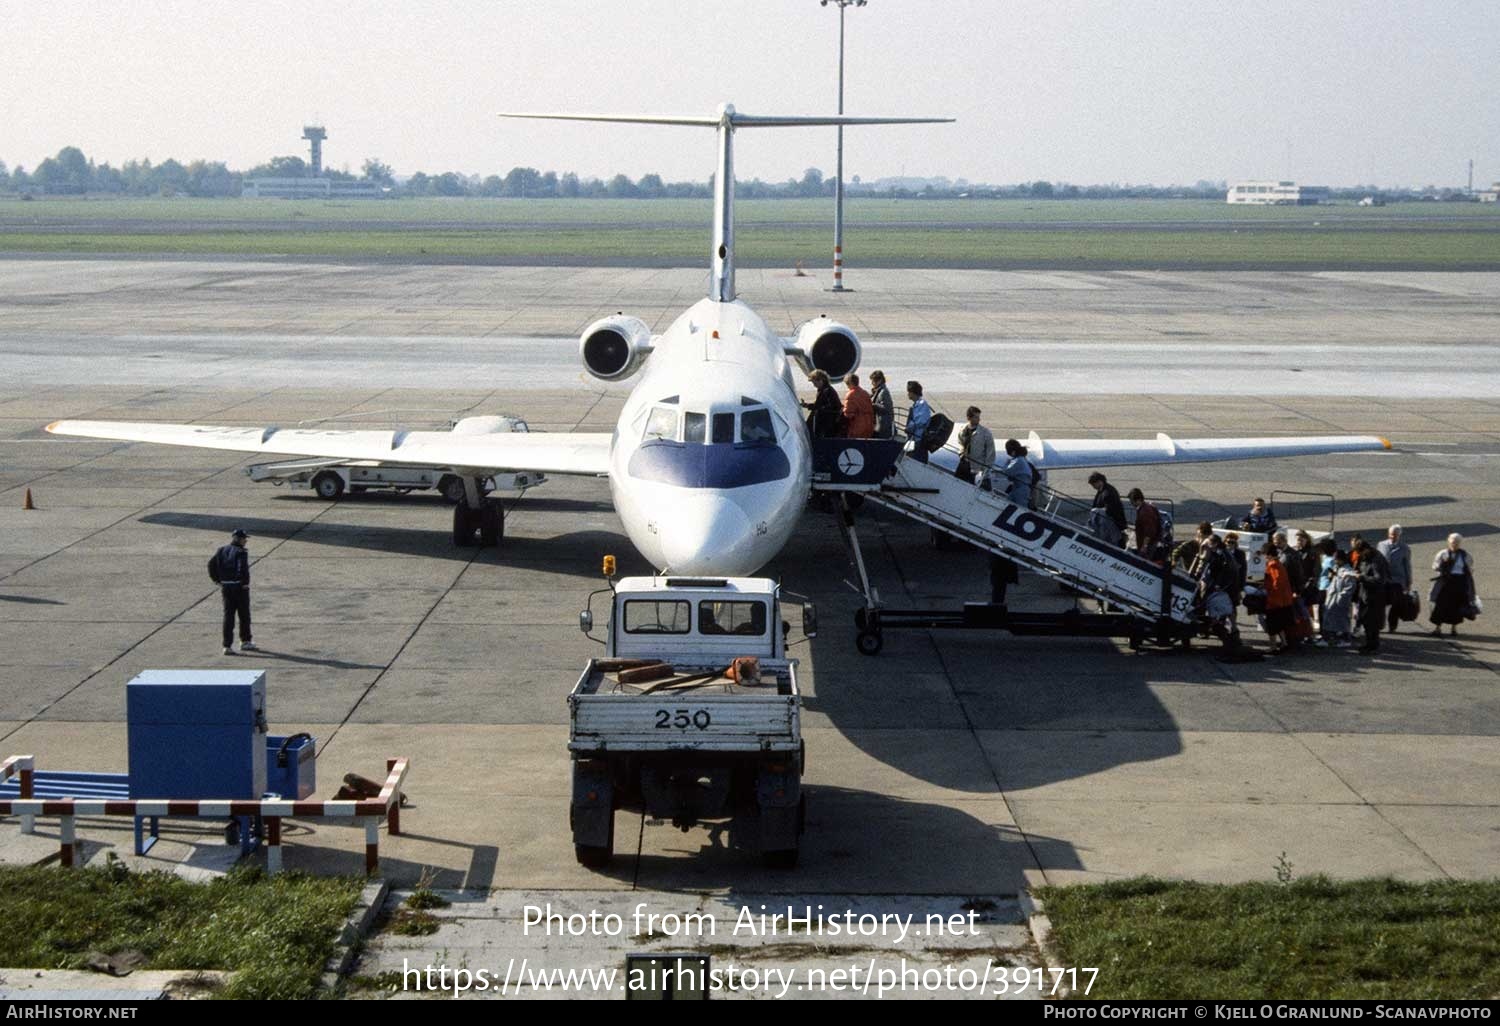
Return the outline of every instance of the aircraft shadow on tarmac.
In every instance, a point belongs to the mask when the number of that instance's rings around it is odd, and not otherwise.
[[[542,495],[517,498],[508,494],[502,494],[507,513],[544,512],[590,512],[613,513],[613,504],[607,497],[595,500]],[[452,504],[435,494],[399,495],[383,491],[348,494],[334,501],[361,507],[398,509],[416,506],[436,511],[450,509]],[[275,496],[275,501],[328,503],[310,491],[289,493]]]
[[[226,537],[232,529],[243,529],[254,539],[309,543],[342,549],[365,550],[387,555],[419,556],[463,562],[486,561],[496,550],[455,547],[450,532],[406,527],[370,526],[335,522],[292,520],[186,512],[166,511],[141,516],[140,523],[202,531]],[[598,565],[596,553],[634,551],[622,534],[595,530],[536,537],[507,534],[497,551],[499,561],[543,565],[560,574],[597,577]]]
[[[65,601],[29,596],[0,593],[0,601],[27,604],[50,605],[67,605]]]

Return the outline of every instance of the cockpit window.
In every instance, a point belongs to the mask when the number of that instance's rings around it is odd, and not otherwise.
[[[747,410],[741,416],[741,441],[745,443],[758,444],[775,443],[775,432],[770,412],[765,406],[757,409]]]
[[[735,415],[731,413],[713,413],[712,418],[712,429],[711,442],[717,444],[732,443],[734,439],[734,427]]]
[[[679,415],[678,411],[662,407],[654,407],[650,414],[643,437],[647,441],[658,439],[677,441]]]
[[[706,439],[706,414],[688,412],[685,417],[684,442],[691,444],[703,444]]]

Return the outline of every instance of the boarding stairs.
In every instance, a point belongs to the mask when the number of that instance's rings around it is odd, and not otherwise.
[[[815,489],[852,493],[1058,582],[1069,589],[1098,598],[1102,606],[1118,611],[1087,629],[1040,629],[1040,615],[1018,619],[1016,614],[982,616],[977,609],[947,623],[941,614],[922,613],[908,626],[1000,626],[1017,633],[1127,634],[1134,644],[1148,635],[1164,642],[1196,635],[1200,618],[1195,602],[1196,581],[1180,571],[1162,566],[1097,537],[1088,527],[1089,505],[1044,487],[1039,489],[1037,509],[1019,508],[1001,493],[984,490],[953,474],[954,452],[942,450],[925,463],[900,450],[898,443],[820,439],[815,457]],[[853,516],[840,517],[868,604],[858,622],[863,634],[871,624],[895,625],[890,610],[874,615],[881,603],[867,581]],[[866,450],[853,459],[847,450],[852,444]],[[856,464],[859,472],[850,476],[839,472]]]

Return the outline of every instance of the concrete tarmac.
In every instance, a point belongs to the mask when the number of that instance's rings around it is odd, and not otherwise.
[[[337,502],[249,482],[237,455],[46,436],[41,426],[60,417],[283,425],[334,416],[375,424],[436,424],[457,411],[518,413],[545,430],[611,430],[626,390],[580,379],[574,337],[592,317],[622,308],[658,327],[698,297],[701,272],[7,260],[0,274],[0,754],[35,752],[42,767],[125,770],[124,684],[143,668],[265,668],[273,728],[315,733],[324,796],[346,771],[379,777],[388,756],[412,757],[405,836],[381,840],[384,871],[397,883],[528,892],[570,891],[699,894],[1014,896],[1028,874],[1057,884],[1148,874],[1216,881],[1273,879],[1282,854],[1298,876],[1493,877],[1500,852],[1500,641],[1487,619],[1500,609],[1500,404],[1493,361],[1500,275],[860,273],[854,296],[828,297],[812,279],[743,272],[740,292],[779,329],[824,309],[852,323],[894,382],[917,376],[950,413],[976,402],[998,436],[1384,434],[1395,453],[1119,471],[1115,483],[1172,499],[1181,531],[1279,490],[1335,494],[1339,536],[1405,524],[1425,605],[1426,567],[1450,530],[1465,534],[1488,613],[1449,640],[1404,624],[1373,659],[1339,649],[1231,666],[1200,645],[1187,653],[1130,652],[1122,643],[970,633],[890,633],[877,659],[855,654],[849,567],[832,520],[812,509],[769,573],[819,602],[823,632],[802,646],[810,807],[801,868],[774,872],[706,826],[688,830],[620,813],[615,864],[601,873],[575,865],[569,843],[566,695],[593,646],[575,624],[606,551],[629,573],[649,571],[625,538],[601,481],[555,479],[512,506],[501,550],[454,550],[448,510],[435,496],[352,496]],[[861,522],[875,581],[891,606],[951,606],[988,595],[984,557],[931,549],[925,528],[886,515]],[[219,656],[219,600],[202,564],[235,526],[251,533],[257,655]],[[364,837],[353,829],[307,822],[288,833],[288,867],[358,872]],[[0,858],[30,862],[55,850],[55,823],[24,840],[6,823]],[[85,856],[129,847],[129,821],[85,825]],[[1067,600],[1030,577],[1013,603],[1046,608]],[[1182,361],[1193,388],[1143,388]],[[1253,343],[1259,362],[1215,362]],[[1052,483],[1084,495],[1081,472]],[[1185,344],[1199,360],[1152,347]]]

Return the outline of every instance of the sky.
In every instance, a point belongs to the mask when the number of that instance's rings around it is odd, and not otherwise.
[[[421,0],[417,2],[156,0],[121,3],[53,1],[0,7],[0,161],[30,168],[68,144],[101,162],[210,158],[243,170],[277,155],[307,155],[303,124],[326,125],[325,164],[354,171],[375,156],[403,175],[418,172],[503,173],[516,165],[601,177],[658,173],[669,181],[707,179],[715,163],[712,134],[706,129],[504,122],[496,112],[709,113],[725,100],[750,113],[819,114],[836,110],[839,13],[812,0]],[[1472,158],[1476,185],[1500,179],[1500,4],[1493,0],[1195,3],[1150,0],[874,0],[847,11],[845,108],[852,115],[955,116],[954,125],[850,128],[845,137],[846,177],[938,176],[997,184],[1031,181],[1154,184],[1286,177],[1315,185],[1464,185]],[[740,132],[736,150],[737,177],[778,181],[834,166],[834,129]]]

